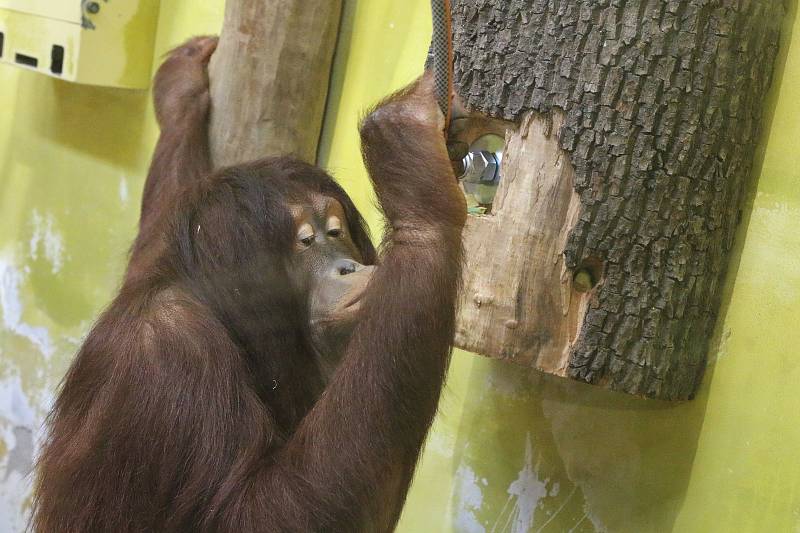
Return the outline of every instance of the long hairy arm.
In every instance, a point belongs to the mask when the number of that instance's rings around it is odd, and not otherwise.
[[[154,105],[160,132],[144,187],[139,225],[139,232],[132,248],[126,279],[146,272],[151,269],[154,260],[162,254],[165,248],[165,231],[168,225],[168,219],[175,210],[182,195],[187,193],[191,186],[207,176],[211,170],[208,128],[210,97],[207,64],[218,40],[213,37],[198,37],[172,51],[157,72],[153,87]]]
[[[220,507],[219,524],[228,524],[236,531],[282,530],[315,531],[391,530],[398,518],[418,455],[434,416],[450,356],[462,259],[461,233],[466,216],[464,201],[450,166],[429,79],[424,79],[387,100],[365,119],[361,131],[365,161],[388,222],[381,262],[364,298],[361,319],[353,334],[344,358],[323,394],[279,453],[253,473],[246,490]]]

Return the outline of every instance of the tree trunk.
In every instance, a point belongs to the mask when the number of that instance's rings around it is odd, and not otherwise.
[[[219,44],[210,64],[212,103],[210,137],[214,166],[234,164],[270,155],[293,154],[311,163],[315,161],[341,12],[341,0],[228,0]]]
[[[493,117],[522,123],[518,131],[508,133],[501,184],[491,216],[471,217],[466,232],[468,263],[456,342],[459,346],[493,357],[510,359],[548,372],[639,395],[663,399],[691,399],[701,381],[710,338],[719,308],[722,284],[759,135],[763,100],[770,82],[783,9],[782,0],[510,0],[453,0],[456,89],[469,108]]]

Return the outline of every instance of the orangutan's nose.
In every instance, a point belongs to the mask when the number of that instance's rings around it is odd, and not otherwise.
[[[365,267],[357,262],[353,260],[349,259],[340,259],[335,261],[333,267],[333,271],[340,276],[345,276],[356,272]]]

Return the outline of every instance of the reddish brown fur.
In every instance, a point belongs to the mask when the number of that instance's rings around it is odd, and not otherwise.
[[[466,209],[449,164],[428,79],[385,101],[364,120],[361,130],[364,157],[388,223],[379,267],[363,300],[363,314],[340,365],[327,385],[311,362],[290,300],[281,290],[281,261],[285,253],[280,193],[288,188],[310,188],[341,199],[366,263],[374,253],[360,228],[360,217],[338,187],[320,170],[282,157],[228,169],[208,178],[207,118],[209,102],[205,64],[216,41],[199,38],[176,50],[160,69],[155,84],[156,111],[162,130],[145,188],[140,229],[123,287],[91,331],[67,375],[49,421],[51,433],[39,461],[33,527],[37,532],[230,531],[387,531],[395,525],[425,436],[434,415],[449,358],[461,261],[461,234]]]

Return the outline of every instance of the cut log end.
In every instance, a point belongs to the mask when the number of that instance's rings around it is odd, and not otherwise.
[[[562,254],[569,232],[577,221],[579,200],[574,190],[574,172],[555,134],[563,122],[563,114],[556,111],[547,115],[531,113],[523,119],[520,128],[507,133],[503,175],[490,216],[470,216],[465,231],[465,247],[468,252],[464,278],[464,294],[457,322],[456,345],[460,348],[534,367],[549,373],[566,376],[569,366],[571,348],[579,332],[595,283],[589,270],[584,268],[575,273],[567,268]]]

